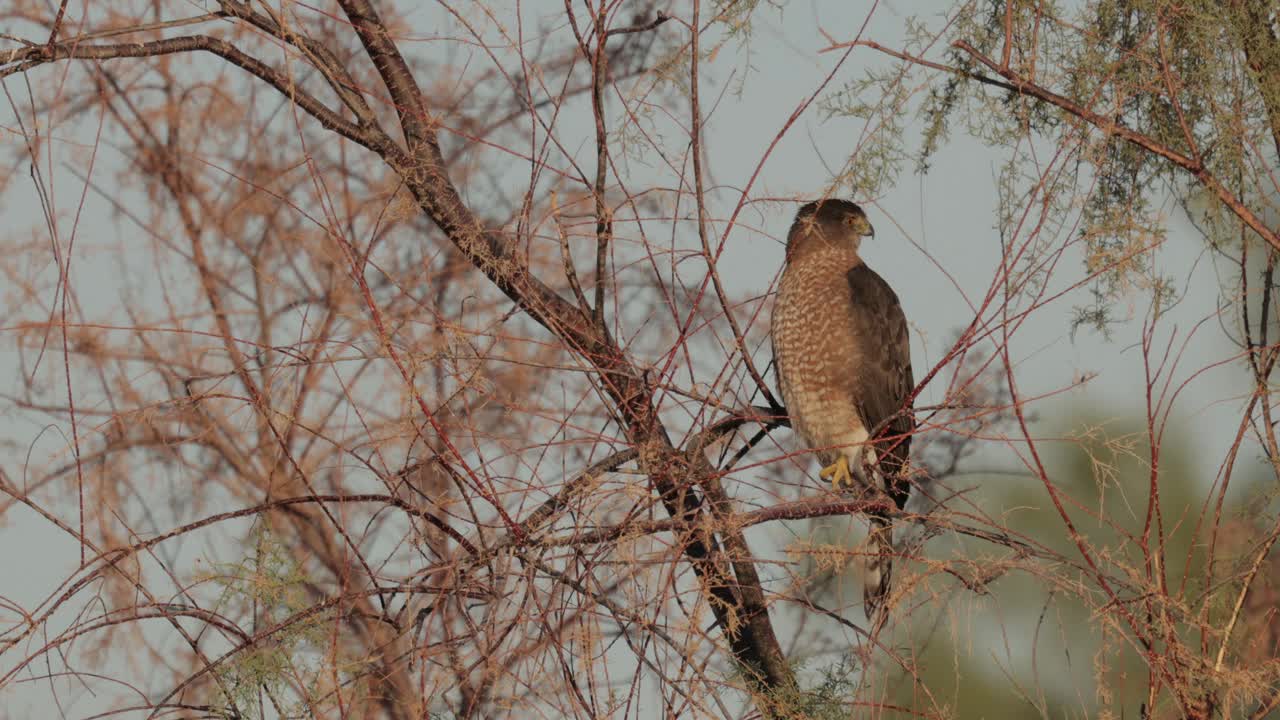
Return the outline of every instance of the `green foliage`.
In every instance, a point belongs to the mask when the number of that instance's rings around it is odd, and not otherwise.
[[[856,151],[839,181],[856,195],[875,195],[894,183],[909,159],[919,173],[929,171],[931,159],[961,121],[966,131],[990,146],[999,160],[1000,236],[1025,240],[1028,207],[1043,208],[1032,222],[1047,239],[1018,257],[1021,273],[1045,266],[1045,253],[1062,246],[1066,231],[1083,251],[1085,270],[1093,276],[1096,303],[1076,310],[1075,326],[1107,327],[1109,304],[1138,292],[1154,296],[1158,308],[1174,302],[1172,283],[1152,265],[1152,251],[1164,241],[1168,215],[1158,210],[1172,191],[1213,244],[1239,243],[1243,225],[1217,195],[1203,193],[1203,179],[1162,156],[1036,97],[972,79],[977,75],[1003,83],[1004,79],[951,41],[960,40],[999,63],[1008,54],[1010,71],[1121,127],[1141,133],[1153,143],[1197,161],[1242,204],[1259,212],[1280,212],[1267,172],[1280,142],[1280,46],[1267,21],[1274,5],[1264,0],[1223,3],[1206,0],[1095,0],[1069,4],[1032,0],[983,0],[953,6],[943,38],[930,16],[909,20],[905,54],[941,62],[956,72],[942,74],[906,61],[844,86],[824,100],[827,114],[867,119],[876,130]],[[921,133],[914,151],[903,133],[911,102],[921,122]],[[1055,174],[1045,176],[1045,159],[1054,156]],[[907,97],[920,85],[929,88],[924,98]],[[1039,289],[1033,281],[1022,292]],[[1013,32],[1006,47],[1006,26]]]
[[[752,17],[761,5],[767,5],[779,11],[783,8],[784,4],[775,0],[713,0],[711,7],[714,11],[713,16],[724,29],[727,36],[744,41],[749,37],[752,31]]]
[[[258,718],[271,716],[261,702],[264,695],[276,715],[295,717],[304,714],[302,704],[287,702],[289,684],[301,681],[310,684],[316,672],[305,660],[307,655],[322,647],[325,640],[325,613],[317,614],[297,622],[290,622],[291,618],[307,609],[310,604],[305,585],[306,577],[286,545],[260,523],[250,535],[253,551],[239,562],[216,564],[216,572],[206,578],[223,589],[218,605],[223,613],[238,612],[254,616],[253,628],[259,633],[284,623],[284,627],[243,648],[215,670],[220,691],[219,713],[228,718]]]
[[[899,142],[885,142],[884,138],[899,138],[904,133],[902,108],[908,104],[910,89],[902,82],[903,72],[896,70],[886,71],[869,71],[862,80],[847,83],[842,89],[822,100],[821,108],[827,117],[846,117],[862,119],[875,128],[875,132],[859,151],[851,156],[845,168],[835,182],[836,188],[843,188],[847,194],[861,197],[878,195],[895,182],[904,164],[910,159],[910,155]]]
[[[755,698],[755,705],[779,720],[844,720],[849,717],[859,685],[860,674],[851,660],[846,659],[837,663],[817,669],[816,681],[809,689],[789,688],[777,689],[767,695]],[[796,677],[803,677],[806,663],[799,661],[791,664]]]

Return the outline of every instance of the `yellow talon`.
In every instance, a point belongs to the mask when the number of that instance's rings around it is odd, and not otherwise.
[[[839,491],[842,483],[852,487],[854,484],[852,475],[849,468],[847,458],[841,455],[836,462],[824,468],[820,472],[820,477],[824,479],[830,479],[832,483],[832,487],[833,491]]]

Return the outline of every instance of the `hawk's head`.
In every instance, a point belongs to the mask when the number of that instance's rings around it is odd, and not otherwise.
[[[790,256],[803,245],[819,244],[832,246],[849,245],[855,251],[859,248],[862,236],[874,236],[875,230],[858,204],[846,200],[832,198],[808,203],[798,211],[788,236],[787,255]]]

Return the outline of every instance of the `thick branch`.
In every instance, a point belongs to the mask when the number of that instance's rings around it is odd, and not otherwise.
[[[434,144],[436,140],[427,111],[422,102],[422,94],[406,62],[391,39],[387,30],[376,11],[368,0],[342,0],[340,4],[354,28],[376,69],[390,92],[411,153],[423,142]],[[437,145],[436,154],[440,151]]]
[[[228,1],[223,3],[223,14],[240,19],[264,32],[287,42],[306,54],[311,63],[325,78],[331,88],[347,108],[356,115],[362,127],[378,127],[376,115],[368,104],[357,83],[334,53],[324,45],[281,24],[274,19],[253,11],[247,4]]]
[[[185,36],[149,42],[105,45],[60,43],[19,48],[0,58],[0,78],[54,61],[72,59],[101,60],[201,51],[213,53],[260,78],[319,121],[321,125],[378,153],[403,179],[419,205],[469,261],[519,306],[591,366],[622,421],[628,440],[671,516],[689,524],[707,526],[707,510],[693,486],[710,487],[717,500],[714,514],[723,520],[730,512],[712,466],[701,453],[687,454],[674,447],[658,415],[654,399],[654,386],[627,358],[603,325],[532,275],[509,239],[488,230],[464,203],[446,171],[433,121],[407,65],[369,0],[342,0],[341,4],[387,88],[396,109],[407,144],[407,151],[374,127],[351,122],[297,86],[293,79],[220,39],[206,36]],[[727,570],[718,538],[709,531],[689,540],[684,550],[714,601],[710,603],[717,620],[728,636],[735,657],[764,690],[795,685],[769,621],[764,596],[741,531],[728,526],[723,532],[737,576]],[[342,94],[343,74],[332,71],[325,74],[351,109],[368,121],[357,97]],[[312,63],[330,56],[308,51]],[[395,711],[412,714],[414,707],[398,707]]]
[[[51,62],[71,59],[104,60],[123,58],[140,58],[199,51],[210,52],[258,77],[295,102],[324,127],[381,154],[389,153],[387,137],[373,128],[358,126],[345,119],[307,92],[300,90],[292,78],[238,49],[226,41],[209,36],[195,35],[138,43],[107,44],[67,43],[24,47],[0,56],[0,79]]]
[[[383,155],[404,179],[419,205],[474,266],[481,271],[516,304],[592,366],[621,419],[629,442],[637,449],[641,469],[649,475],[669,514],[691,523],[705,516],[703,503],[691,487],[715,480],[715,471],[700,453],[690,468],[689,458],[674,447],[654,405],[654,387],[610,337],[606,327],[533,276],[507,237],[488,231],[464,203],[447,173],[438,141],[408,67],[367,0],[343,0],[342,4],[387,86],[409,142],[409,158]],[[726,531],[727,542],[740,556],[734,564],[739,573],[736,579],[719,567],[715,558],[723,553],[714,535],[691,539],[684,551],[715,600],[711,604],[717,620],[729,637],[734,655],[766,690],[795,685],[769,621],[762,591],[741,532]]]

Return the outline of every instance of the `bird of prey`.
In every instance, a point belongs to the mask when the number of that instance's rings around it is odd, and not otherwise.
[[[785,264],[772,317],[771,338],[780,389],[793,430],[815,451],[823,467],[820,476],[831,481],[834,490],[857,481],[875,493],[885,493],[901,509],[911,489],[906,470],[914,422],[910,400],[913,386],[907,322],[897,296],[884,279],[865,264],[859,254],[861,240],[875,231],[860,206],[837,198],[808,203],[799,210],[788,235]],[[867,559],[863,562],[864,608],[871,618],[889,590],[893,548],[891,520],[885,512],[869,514],[870,530],[867,541]]]

